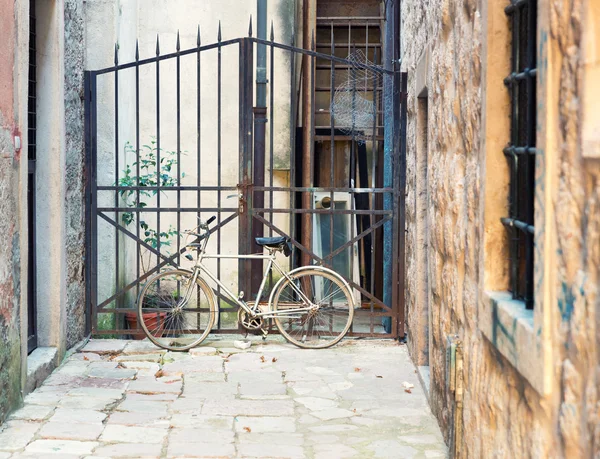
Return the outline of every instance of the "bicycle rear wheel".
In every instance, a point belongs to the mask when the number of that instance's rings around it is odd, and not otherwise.
[[[201,343],[209,335],[215,319],[216,305],[213,292],[203,279],[197,278],[196,283],[192,285],[193,273],[186,270],[170,270],[158,274],[150,279],[143,288],[138,299],[138,321],[150,341],[162,348],[174,351],[182,351],[187,350]]]
[[[352,323],[354,312],[354,301],[349,288],[339,277],[335,272],[321,269],[317,270],[308,267],[289,275],[291,279],[285,279],[280,285],[274,295],[273,304],[274,320],[281,334],[290,342],[302,348],[320,349],[332,346],[339,342],[347,333]],[[296,312],[285,313],[285,310],[300,310]]]

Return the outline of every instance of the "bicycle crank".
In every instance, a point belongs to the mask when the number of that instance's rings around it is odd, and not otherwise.
[[[264,322],[262,317],[253,317],[249,315],[246,311],[240,308],[238,312],[238,318],[239,322],[245,329],[250,331],[254,331],[258,330],[262,328]]]

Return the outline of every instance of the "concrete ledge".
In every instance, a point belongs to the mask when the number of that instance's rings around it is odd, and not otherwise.
[[[57,366],[57,348],[53,347],[42,347],[34,350],[27,358],[27,375],[24,393],[26,395],[34,390],[41,385],[44,380],[48,377]]]
[[[511,363],[515,368],[533,387],[539,394],[544,394],[544,362],[542,351],[541,334],[535,332],[533,310],[527,310],[523,301],[514,300],[509,292],[485,292],[484,297],[480,304],[478,326],[491,345]]]
[[[430,365],[424,366],[417,366],[419,381],[420,381],[428,401],[431,406],[430,391]]]

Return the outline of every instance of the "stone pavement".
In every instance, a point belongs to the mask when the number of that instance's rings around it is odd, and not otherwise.
[[[247,352],[234,349],[232,337],[213,337],[201,346],[186,353],[163,352],[147,341],[92,340],[78,353],[72,355],[35,391],[26,397],[24,406],[12,414],[0,429],[0,458],[119,458],[123,457],[324,458],[446,458],[447,452],[435,419],[432,415],[405,346],[389,341],[348,340],[329,350],[301,350],[272,336],[265,342],[257,340]],[[405,381],[415,385],[408,391],[402,386]]]

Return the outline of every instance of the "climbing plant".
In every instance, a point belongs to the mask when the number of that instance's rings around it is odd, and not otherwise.
[[[148,201],[156,196],[158,192],[158,187],[165,188],[176,186],[178,181],[176,174],[179,169],[177,152],[159,148],[154,137],[148,144],[144,144],[140,149],[138,155],[133,145],[129,141],[125,145],[125,153],[128,158],[132,153],[136,159],[133,163],[127,164],[118,182],[118,186],[123,187],[120,191],[120,195],[127,207],[134,208],[144,208],[148,206]],[[137,222],[142,232],[144,242],[154,248],[171,246],[173,238],[179,234],[171,224],[167,230],[159,231],[141,217],[141,212],[124,212],[120,217],[125,226],[129,226]],[[145,273],[150,266],[151,252],[146,250],[147,258],[141,257],[142,269]],[[185,173],[181,172],[181,179],[185,178]]]

